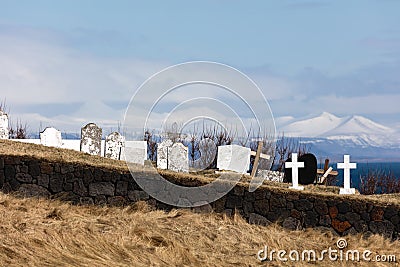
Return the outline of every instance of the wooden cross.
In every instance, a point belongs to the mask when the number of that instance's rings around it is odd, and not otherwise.
[[[335,176],[339,175],[338,174],[338,172],[332,170],[332,167],[329,167],[329,159],[325,159],[325,162],[324,169],[318,169],[317,172],[318,175],[322,175],[320,179],[319,178],[319,182],[317,178],[317,183],[327,185],[327,179],[328,175]]]
[[[259,160],[261,158],[269,160],[270,159],[270,155],[268,155],[260,152],[262,152],[263,145],[263,141],[258,141],[258,145],[257,150],[256,152],[252,151],[250,153],[251,156],[255,156],[255,160],[254,161],[252,170],[251,177],[254,177],[258,168]]]

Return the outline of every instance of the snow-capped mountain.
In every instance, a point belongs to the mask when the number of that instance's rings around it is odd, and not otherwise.
[[[285,132],[285,135],[296,137],[316,137],[320,136],[329,131],[334,129],[342,123],[342,119],[335,116],[329,113],[325,112],[319,116],[296,121],[293,119],[287,123],[280,124],[281,121],[278,119],[276,123],[277,125],[278,131],[282,131]]]
[[[400,131],[397,129],[393,129],[375,122],[365,117],[359,116],[338,117],[330,113],[324,112],[318,116],[301,119],[289,119],[285,116],[283,120],[279,118],[276,121],[278,132],[284,132],[286,136],[306,138],[317,141],[328,140],[348,146],[375,147],[395,148],[400,148]]]

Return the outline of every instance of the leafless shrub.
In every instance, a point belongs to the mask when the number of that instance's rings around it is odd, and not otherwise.
[[[11,125],[9,131],[9,133],[10,139],[24,139],[28,138],[28,134],[27,132],[28,128],[27,123],[22,123],[22,122],[17,120],[17,122],[15,126],[11,123],[9,124]]]
[[[148,158],[152,161],[156,161],[157,157],[157,139],[154,133],[154,131],[146,130],[144,136],[144,141],[148,142],[147,143]]]
[[[213,125],[203,125],[203,131],[201,139],[209,138],[209,139],[213,140],[216,146],[228,145],[232,144],[236,137],[236,131],[231,130],[233,129],[228,129],[219,125],[216,123]]]
[[[236,131],[234,131],[221,126],[216,123],[212,125],[208,124],[207,125],[203,123],[202,131],[201,135],[199,142],[206,139],[209,139],[214,142],[214,148],[209,147],[209,150],[214,149],[217,147],[224,145],[231,145],[235,139],[236,135]],[[197,147],[199,154],[203,153],[202,162],[201,164],[210,163],[208,167],[210,169],[215,169],[217,166],[217,158],[215,155],[212,159],[213,154],[206,151],[207,147],[202,148],[203,152],[200,151],[200,147]],[[203,143],[204,145],[209,146],[212,144],[208,141],[207,143]],[[204,157],[204,153],[207,153],[205,156]]]
[[[274,159],[278,161],[277,164],[277,170],[279,171],[283,171],[285,162],[291,155],[293,153],[298,153],[298,156],[300,156],[310,152],[310,147],[308,144],[301,142],[301,139],[289,138],[285,137],[284,133],[283,133],[277,138],[276,147],[276,153],[278,157],[278,159]]]
[[[9,138],[12,139],[26,139],[28,136],[28,131],[27,133],[28,128],[27,123],[22,123],[21,121],[17,120],[16,125],[13,124],[9,118]],[[9,112],[5,99],[0,102],[0,111],[2,111],[6,113],[10,113]]]
[[[400,179],[395,177],[390,170],[388,173],[381,176],[378,182],[378,188],[379,186],[381,192],[386,194],[399,193],[400,193]]]
[[[276,156],[275,150],[276,146],[275,142],[274,137],[266,131],[265,132],[262,137],[260,132],[254,133],[249,134],[246,143],[248,143],[248,147],[253,151],[257,151],[258,147],[259,141],[262,141],[262,148],[261,153],[271,156],[271,160],[260,159],[258,166],[259,169],[270,169],[272,170],[275,160]],[[250,170],[251,172],[254,165],[255,157],[251,157],[250,160]]]
[[[199,141],[197,136],[194,132],[192,135],[191,133],[189,144],[190,142],[190,146],[189,151],[190,151],[189,155],[192,166],[193,165],[196,159],[196,152],[200,151],[199,150]]]
[[[366,174],[360,175],[361,182],[360,185],[360,193],[366,195],[379,194],[383,194],[400,193],[400,179],[395,177],[391,172],[387,172],[383,170],[374,170],[372,171],[368,170]]]
[[[338,181],[338,179],[337,175],[328,175],[326,179],[326,185],[329,186],[333,186],[337,185]]]
[[[174,143],[178,142],[182,142],[184,138],[182,133],[180,130],[182,127],[175,122],[171,125],[166,125],[164,134],[166,138],[171,140]]]

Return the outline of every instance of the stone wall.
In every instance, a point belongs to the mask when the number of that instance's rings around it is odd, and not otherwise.
[[[378,233],[390,238],[399,238],[400,226],[400,205],[387,205],[370,200],[362,196],[354,196],[350,197],[301,192],[280,188],[262,187],[253,192],[248,192],[246,185],[238,184],[224,197],[206,206],[194,208],[195,211],[213,211],[231,215],[235,212],[239,213],[251,223],[266,225],[272,222],[277,222],[289,229],[300,229],[310,227],[333,231],[341,235],[360,232],[367,233]],[[39,196],[56,198],[73,202],[75,204],[106,204],[119,206],[143,200],[159,208],[168,209],[172,208],[151,198],[148,194],[141,190],[128,171],[119,171],[79,164],[54,162],[50,162],[29,157],[0,156],[0,186],[3,192],[16,192],[26,196]],[[138,171],[135,175],[145,178],[148,173]],[[194,186],[191,180],[189,186]],[[180,185],[186,185],[181,180]]]

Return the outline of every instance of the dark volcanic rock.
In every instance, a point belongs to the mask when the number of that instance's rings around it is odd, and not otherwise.
[[[25,197],[44,197],[48,198],[50,196],[50,192],[45,188],[34,184],[23,184],[19,187],[18,192],[18,193]]]

